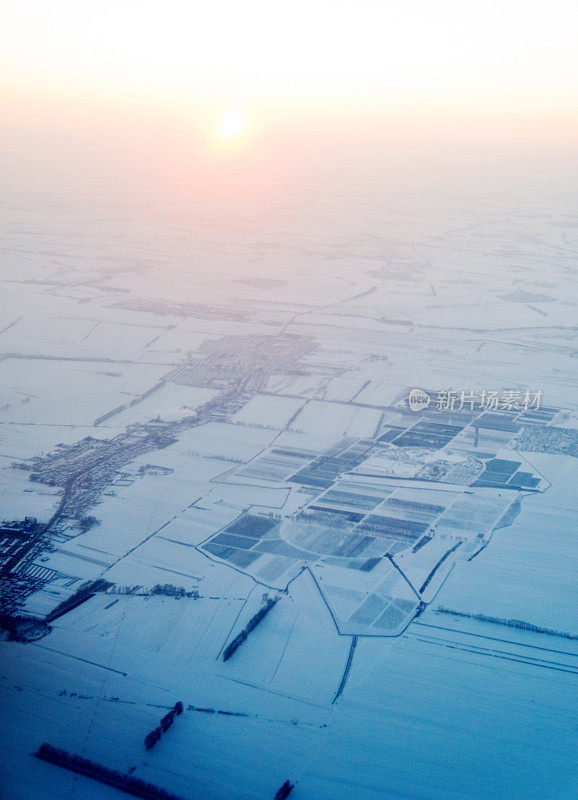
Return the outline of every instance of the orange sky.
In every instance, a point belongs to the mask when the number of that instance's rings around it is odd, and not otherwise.
[[[0,34],[0,94],[2,101],[3,178],[11,184],[135,181],[169,189],[195,186],[210,192],[269,192],[302,182],[342,185],[383,180],[410,181],[419,176],[467,177],[468,171],[486,179],[509,172],[561,184],[566,173],[570,185],[576,185],[576,143],[578,139],[578,62],[574,37],[578,26],[578,3],[565,1],[489,0],[483,4],[452,0],[415,0],[402,4],[378,0],[298,0],[290,4],[259,1],[195,3],[172,0],[89,4],[65,0],[29,1],[5,6]]]

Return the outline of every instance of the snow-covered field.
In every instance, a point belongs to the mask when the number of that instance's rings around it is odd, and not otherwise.
[[[576,621],[578,434],[576,391],[578,226],[571,202],[542,199],[400,198],[384,205],[340,203],[319,213],[289,205],[235,217],[199,206],[164,212],[160,201],[108,215],[81,202],[46,208],[27,197],[26,213],[14,206],[2,235],[0,320],[0,519],[38,518],[36,533],[22,533],[23,560],[10,562],[15,529],[7,528],[0,551],[6,585],[21,592],[8,612],[43,617],[89,581],[106,580],[89,599],[55,619],[46,635],[29,642],[2,641],[1,784],[9,800],[116,798],[118,791],[30,756],[45,741],[188,798],[271,800],[285,779],[295,781],[294,800],[571,800],[576,794],[574,745],[578,632]],[[503,411],[412,414],[403,401],[411,387],[435,391],[542,391],[543,415]],[[144,750],[143,739],[178,699],[186,709],[152,750]],[[270,597],[278,601],[228,661],[222,655]]]

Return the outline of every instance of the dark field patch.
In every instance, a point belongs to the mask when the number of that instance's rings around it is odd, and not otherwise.
[[[224,532],[231,534],[242,536],[246,536],[257,539],[261,538],[269,531],[278,524],[277,521],[255,515],[245,514],[225,528]]]

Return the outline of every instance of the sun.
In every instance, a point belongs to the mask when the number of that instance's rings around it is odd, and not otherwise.
[[[245,130],[245,119],[243,114],[239,111],[229,111],[220,118],[218,125],[218,135],[220,140],[224,142],[231,142],[240,138]]]

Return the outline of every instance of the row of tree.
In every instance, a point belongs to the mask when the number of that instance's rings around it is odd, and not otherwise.
[[[36,757],[116,788],[130,795],[148,800],[182,800],[165,790],[131,775],[125,774],[112,770],[85,758],[54,747],[44,742],[35,755]]]
[[[231,642],[225,649],[223,653],[223,661],[227,661],[247,638],[250,632],[253,631],[269,612],[277,602],[278,597],[268,598],[265,603],[261,608],[249,621],[245,627]]]
[[[147,734],[145,738],[145,745],[146,749],[151,749],[161,737],[169,728],[173,724],[174,718],[183,712],[183,705],[182,701],[178,701],[170,712],[167,713],[161,720],[160,725]]]

